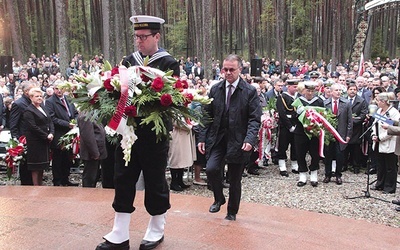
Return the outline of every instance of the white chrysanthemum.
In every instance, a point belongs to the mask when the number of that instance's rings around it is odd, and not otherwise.
[[[121,147],[123,150],[124,157],[123,158],[125,161],[125,166],[127,166],[131,158],[131,152],[132,146],[135,142],[137,139],[137,137],[135,133],[134,128],[133,126],[127,126],[124,131],[124,132],[123,136],[122,134]]]

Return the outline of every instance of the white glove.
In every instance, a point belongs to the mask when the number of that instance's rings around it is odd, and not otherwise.
[[[304,106],[299,106],[296,110],[297,114],[300,114],[298,115],[302,114],[305,109]]]
[[[288,130],[291,132],[293,132],[295,130],[296,126],[297,125],[293,126]]]

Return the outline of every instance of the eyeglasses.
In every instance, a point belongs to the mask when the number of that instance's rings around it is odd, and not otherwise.
[[[153,37],[157,34],[150,34],[146,35],[135,35],[133,36],[135,40],[139,40],[143,41],[148,40],[146,39],[150,36],[154,36]]]
[[[228,71],[231,73],[232,73],[238,69],[239,68],[234,69],[236,68],[223,68],[221,69],[225,72],[229,72]]]

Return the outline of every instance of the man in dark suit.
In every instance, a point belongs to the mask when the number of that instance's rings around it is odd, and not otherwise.
[[[97,180],[99,168],[101,163],[103,159],[107,158],[106,141],[106,137],[104,127],[100,124],[96,122],[90,121],[88,117],[82,112],[78,117],[77,121],[80,132],[80,151],[79,149],[80,158],[84,164],[84,168],[82,178],[82,187],[96,187]]]
[[[201,62],[197,62],[196,66],[193,69],[193,71],[194,77],[198,77],[202,80],[204,77],[204,69],[201,65]]]
[[[40,73],[38,68],[37,67],[36,63],[32,63],[31,66],[31,68],[27,70],[28,74],[28,79],[30,79],[35,76],[36,77],[38,77],[39,73]]]
[[[270,90],[266,92],[265,97],[266,95],[266,99],[267,103],[270,99],[276,98],[281,94],[284,86],[284,82],[281,78],[277,78],[279,79],[274,80],[273,84],[273,88]]]
[[[25,110],[31,103],[31,101],[29,97],[29,93],[30,89],[34,87],[34,84],[28,81],[23,81],[21,84],[23,95],[12,104],[10,112],[10,129],[12,137],[18,139],[23,135],[25,135],[27,126],[26,125],[22,115]],[[19,171],[20,175],[21,185],[33,185],[32,177],[31,173],[28,169],[26,161],[19,165]]]
[[[52,154],[52,166],[53,182],[54,186],[78,186],[78,184],[69,181],[70,168],[73,166],[71,152],[67,150],[62,149],[58,140],[76,125],[71,121],[77,118],[77,112],[74,105],[69,102],[64,94],[64,91],[59,87],[63,83],[60,79],[53,83],[54,89],[54,94],[45,102],[45,106],[48,110],[53,121],[55,130],[54,138],[51,144]]]
[[[367,114],[368,114],[368,105],[364,99],[357,95],[357,85],[353,84],[349,84],[347,91],[348,95],[348,99],[351,105],[352,109],[353,131],[352,135],[348,144],[344,152],[344,158],[346,163],[349,157],[352,161],[353,169],[354,173],[358,174],[361,166],[366,165],[362,162],[363,160],[361,146],[362,138],[360,138],[363,132],[363,124]]]
[[[367,87],[366,84],[366,80],[364,77],[360,76],[356,78],[356,83],[358,91],[357,90],[357,95],[364,99],[367,105],[369,105],[371,99],[372,93]]]
[[[207,177],[212,187],[214,195],[214,201],[209,210],[212,213],[218,212],[225,201],[222,181],[221,170],[225,165],[225,161],[228,165],[229,179],[230,186],[229,191],[228,211],[225,219],[230,220],[235,220],[239,207],[241,196],[241,179],[244,168],[244,164],[248,161],[250,154],[257,142],[257,136],[261,121],[260,121],[262,113],[259,99],[256,89],[239,77],[242,67],[242,61],[239,56],[231,54],[226,57],[224,61],[222,70],[225,74],[225,80],[213,85],[210,91],[209,97],[214,99],[211,104],[205,106],[205,110],[211,119],[204,122],[205,126],[201,130],[199,137],[198,149],[202,154],[206,154],[207,163],[206,168]]]
[[[324,101],[324,107],[332,111],[336,116],[337,122],[337,126],[336,128],[340,136],[348,143],[352,135],[353,124],[352,113],[352,108],[350,102],[346,99],[340,96],[341,94],[341,86],[338,84],[332,84],[331,89],[332,97]],[[334,140],[326,149],[325,157],[325,177],[323,181],[325,183],[329,183],[332,176],[332,163],[333,157],[336,157],[336,169],[335,173],[336,177],[336,184],[341,186],[342,182],[341,178],[344,161],[344,151],[347,145]]]

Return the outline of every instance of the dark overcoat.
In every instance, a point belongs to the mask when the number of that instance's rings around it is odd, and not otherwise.
[[[354,100],[352,104],[352,114],[353,126],[353,130],[351,138],[349,142],[349,144],[357,144],[361,143],[362,139],[360,137],[364,131],[363,130],[363,124],[367,114],[368,114],[368,105],[366,101],[361,97],[357,95],[356,95]]]
[[[49,134],[54,134],[54,127],[49,113],[43,105],[42,108],[45,111],[46,115],[45,115],[38,109],[32,104],[25,109],[23,115],[23,119],[26,126],[26,132],[25,132],[27,144],[27,160],[28,168],[34,170],[41,169],[45,169],[49,164],[49,149],[50,143],[47,138]]]
[[[229,123],[226,159],[228,163],[244,163],[249,156],[248,153],[242,150],[243,143],[249,143],[254,147],[257,142],[257,138],[260,125],[262,112],[258,95],[256,89],[245,81],[240,79],[237,86],[230,99],[229,116],[228,124]],[[205,142],[206,154],[206,158],[208,159],[213,148],[222,138],[220,129],[221,125],[221,121],[225,111],[226,89],[226,79],[212,86],[209,95],[213,100],[210,105],[205,105],[205,110],[208,114],[212,120],[211,122],[204,121],[205,126],[201,129],[199,137],[199,142]]]
[[[102,160],[107,158],[106,141],[106,137],[104,127],[100,124],[93,122],[88,119],[83,114],[79,115],[77,120],[80,133],[80,149],[79,153],[82,160],[95,160],[93,159]]]

